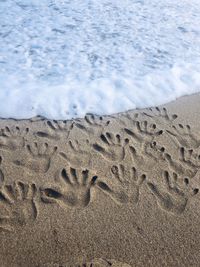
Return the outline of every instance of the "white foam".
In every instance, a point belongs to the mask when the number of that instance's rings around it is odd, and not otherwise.
[[[98,114],[109,114],[136,108],[141,108],[163,104],[183,95],[200,92],[200,9],[199,0],[184,0],[180,1],[168,0],[84,0],[56,0],[14,0],[0,1],[0,117],[9,118],[28,118],[38,115],[56,119],[69,119],[73,117],[81,117],[90,112]]]

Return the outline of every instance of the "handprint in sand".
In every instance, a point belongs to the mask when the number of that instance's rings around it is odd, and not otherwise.
[[[29,128],[21,128],[17,126],[11,128],[7,126],[3,129],[1,129],[0,138],[0,149],[5,150],[11,151],[19,149],[24,147],[25,146],[26,136],[27,136],[29,132]]]
[[[50,121],[50,120],[46,122],[47,130],[45,131],[39,131],[35,133],[35,135],[41,138],[45,138],[59,141],[61,138],[66,139],[68,138],[70,133],[73,128],[73,121],[65,121],[67,120],[61,121],[55,121],[57,120]]]
[[[26,154],[27,154],[25,158],[18,160],[14,160],[13,163],[17,166],[21,167],[34,171],[34,172],[45,173],[49,170],[51,163],[52,158],[55,153],[56,153],[57,149],[57,147],[55,146],[53,147],[47,144],[48,143],[40,144],[36,142],[35,142],[30,145],[28,144],[26,147]]]
[[[70,164],[77,168],[81,166],[87,167],[90,166],[91,160],[92,160],[91,155],[90,149],[89,140],[86,140],[84,143],[77,140],[69,140],[67,144],[62,151],[59,152],[59,155]]]
[[[170,174],[167,170],[163,172],[163,177],[165,184],[165,188],[162,189],[161,187],[156,184],[152,182],[148,182],[147,184],[150,190],[156,198],[156,200],[159,206],[165,211],[170,212],[170,213],[179,215],[183,213],[184,212],[189,201],[199,192],[199,188],[192,188],[190,185],[190,180],[187,178],[183,178],[179,176],[175,173]]]
[[[188,168],[192,168],[197,170],[197,172],[200,167],[200,151],[198,150],[191,149],[187,149],[183,147],[181,147],[180,150],[180,159]]]
[[[196,149],[200,147],[200,138],[192,132],[191,127],[188,125],[185,126],[181,124],[177,124],[179,125],[173,125],[171,129],[166,131],[174,138],[174,139],[178,146],[182,146],[191,149]]]
[[[164,124],[170,126],[178,117],[178,115],[176,114],[169,114],[169,113],[165,107],[161,108],[160,107],[157,107],[153,108],[148,108],[143,114],[159,124]]]
[[[180,158],[177,160],[173,158],[170,154],[166,153],[164,153],[164,157],[166,161],[168,164],[169,168],[178,174],[184,176],[188,176],[189,178],[193,178],[196,174],[198,170],[197,168],[193,168],[187,161],[186,163],[185,157],[182,153],[181,148],[180,151]]]
[[[116,203],[121,204],[125,204],[129,202],[133,204],[137,204],[139,200],[140,193],[140,189],[146,179],[146,175],[144,173],[140,173],[135,167],[125,167],[124,165],[120,164],[118,165],[113,165],[111,168],[111,178],[108,185],[108,181],[101,180],[97,181],[97,187],[98,187],[105,193],[113,199]]]
[[[157,128],[156,124],[152,123],[148,123],[147,121],[136,121],[134,129],[124,128],[125,133],[129,135],[132,138],[133,142],[140,143],[148,142],[152,142],[154,138],[162,134],[163,134],[163,130]]]
[[[84,119],[85,120],[76,120],[74,124],[74,126],[75,126],[79,129],[84,133],[88,134],[93,134],[96,132],[101,131],[110,124],[110,122],[109,118],[95,115],[93,114],[87,114]]]
[[[96,143],[92,145],[93,149],[98,153],[105,159],[108,161],[113,162],[120,162],[125,158],[125,154],[126,148],[130,140],[122,138],[119,134],[114,135],[114,134],[107,132],[105,134],[101,134],[99,142]]]
[[[37,189],[35,184],[26,184],[18,181],[10,185],[4,185],[0,190],[0,230],[11,231],[15,228],[19,226],[25,226],[26,224],[30,224],[34,222],[38,215],[38,211],[35,200],[36,196]]]
[[[75,169],[71,167],[62,170],[57,179],[55,186],[48,187],[44,188],[41,188],[41,198],[43,202],[48,203],[58,203],[61,207],[66,208],[66,207],[81,208],[88,206],[91,200],[91,193],[92,189],[95,185],[98,177],[90,172],[89,170]]]

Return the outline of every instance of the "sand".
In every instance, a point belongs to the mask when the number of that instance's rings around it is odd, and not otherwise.
[[[91,267],[109,266],[116,267],[161,266],[200,266],[200,195],[199,191],[200,185],[199,177],[200,159],[200,94],[187,97],[183,97],[169,104],[155,108],[131,111],[121,114],[101,117],[89,114],[83,119],[71,121],[52,121],[39,117],[28,120],[0,120],[0,148],[0,267],[68,267],[72,266]]]

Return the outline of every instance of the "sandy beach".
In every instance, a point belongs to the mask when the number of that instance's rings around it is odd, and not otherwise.
[[[83,119],[68,121],[53,121],[39,117],[28,120],[0,120],[0,267],[69,267],[73,266],[90,267],[110,266],[114,267],[167,266],[199,266],[200,258],[200,192],[199,170],[200,166],[200,94],[180,98],[172,103],[154,108],[130,111],[111,116],[98,116],[89,114]]]

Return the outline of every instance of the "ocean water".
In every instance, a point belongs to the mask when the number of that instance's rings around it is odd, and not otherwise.
[[[39,115],[55,119],[70,119],[76,117],[82,117],[87,113],[110,114],[136,108],[141,108],[163,104],[183,95],[195,93],[200,91],[200,0],[194,0],[81,0],[0,0],[0,117],[9,118],[28,118]]]

